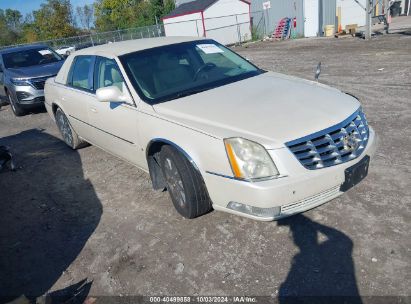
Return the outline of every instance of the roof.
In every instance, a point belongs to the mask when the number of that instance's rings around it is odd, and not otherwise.
[[[47,48],[48,46],[41,44],[34,44],[30,45],[25,45],[12,47],[0,49],[0,54],[3,54],[15,52],[22,51],[35,48],[43,48],[41,47]]]
[[[179,6],[167,15],[162,18],[165,19],[178,16],[185,15],[198,12],[201,12],[219,0],[195,0],[197,1],[193,1],[185,3],[184,3]]]
[[[215,3],[220,0],[194,0],[196,1],[187,2],[180,5],[175,9],[161,19],[166,19],[174,17],[186,15],[194,13],[202,12]],[[250,5],[251,1],[252,0],[238,0],[244,2]]]
[[[179,43],[204,39],[205,38],[191,37],[160,37],[156,38],[149,38],[132,40],[110,43],[92,47],[85,48],[74,52],[75,55],[98,55],[108,57],[115,57],[134,52],[151,48],[153,48],[171,44],[175,44]]]

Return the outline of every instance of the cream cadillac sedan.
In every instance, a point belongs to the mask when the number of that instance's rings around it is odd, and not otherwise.
[[[170,37],[120,42],[83,49],[69,56],[56,77],[48,80],[45,87],[45,102],[48,113],[55,120],[66,144],[75,149],[88,142],[127,161],[149,173],[155,190],[167,189],[177,211],[186,218],[194,218],[215,209],[259,220],[273,220],[311,209],[340,195],[362,180],[367,175],[370,158],[374,153],[376,136],[366,119],[358,100],[352,96],[319,83],[262,70],[214,40],[177,37]]]

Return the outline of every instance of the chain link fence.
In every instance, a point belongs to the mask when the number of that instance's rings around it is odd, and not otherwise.
[[[76,36],[30,43],[5,46],[0,46],[0,49],[5,48],[36,44],[47,45],[55,49],[66,47],[73,47],[78,50],[87,47],[120,41],[167,36],[192,36],[213,38],[222,43],[227,45],[238,44],[248,41],[260,39],[267,35],[265,15],[263,11],[259,12],[252,12],[244,14],[237,14],[201,19],[194,19],[177,22],[165,23],[149,26],[104,32],[98,32],[86,35]]]
[[[104,32],[100,32],[94,33],[87,35],[76,36],[64,38],[50,40],[40,41],[32,43],[20,44],[5,46],[1,46],[0,48],[5,48],[21,46],[28,45],[37,45],[35,44],[47,45],[51,47],[56,49],[60,48],[64,46],[73,46],[77,49],[113,42],[145,38],[160,37],[165,36],[164,28],[163,24],[134,28]]]

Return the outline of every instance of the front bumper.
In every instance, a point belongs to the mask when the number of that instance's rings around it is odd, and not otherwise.
[[[318,206],[331,200],[342,194],[339,187],[345,182],[345,169],[359,162],[367,155],[371,157],[375,154],[377,137],[373,129],[370,127],[369,140],[367,146],[361,155],[357,158],[339,165],[315,170],[309,170],[303,167],[291,152],[286,148],[271,150],[269,152],[281,173],[281,177],[267,181],[255,182],[251,182],[241,181],[208,173],[204,174],[204,178],[210,197],[213,202],[213,208],[235,214],[263,221],[269,221],[288,216],[305,211]],[[226,206],[231,202],[241,203],[248,206],[260,208],[272,208],[279,207],[280,211],[276,216],[257,216],[233,210]]]
[[[40,90],[36,89],[31,86],[17,86],[13,85],[10,91],[12,95],[13,100],[17,102],[19,104],[25,106],[31,106],[42,105],[44,102],[44,90]]]

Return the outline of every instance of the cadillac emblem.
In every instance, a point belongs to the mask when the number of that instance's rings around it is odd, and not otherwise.
[[[357,150],[359,146],[359,144],[354,133],[352,133],[344,136],[342,140],[344,145],[344,149],[348,151],[353,152]]]

